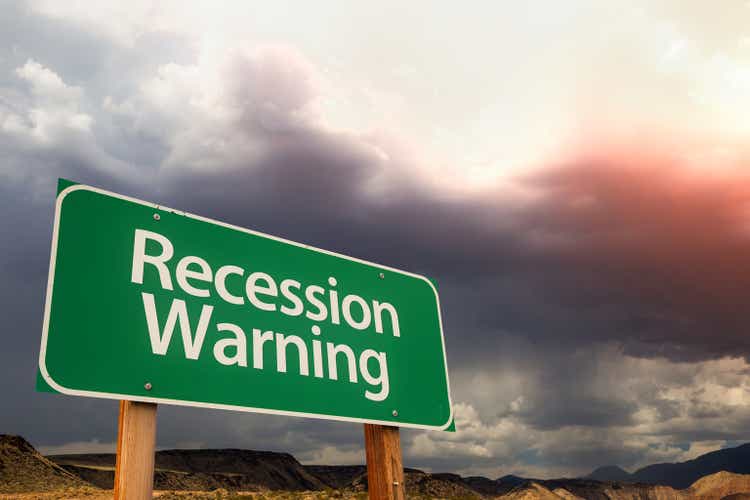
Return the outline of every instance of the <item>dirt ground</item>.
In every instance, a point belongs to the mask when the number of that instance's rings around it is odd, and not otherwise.
[[[228,492],[223,489],[210,492],[186,491],[154,491],[154,497],[163,500],[238,500],[242,499],[253,500],[312,500],[349,499],[364,500],[368,497],[366,493],[349,494],[338,491],[300,492]],[[114,491],[91,488],[67,488],[51,492],[39,493],[5,494],[0,494],[0,499],[7,500],[112,500]]]

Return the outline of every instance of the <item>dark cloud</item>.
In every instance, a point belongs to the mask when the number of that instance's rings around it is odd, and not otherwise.
[[[745,173],[712,173],[708,164],[696,171],[669,158],[644,158],[635,151],[548,170],[531,181],[545,193],[543,202],[532,208],[525,217],[528,227],[565,240],[565,244],[553,245],[547,252],[554,264],[569,270],[564,279],[546,284],[557,293],[560,303],[595,318],[598,310],[606,313],[606,328],[601,328],[600,335],[622,340],[630,353],[647,356],[666,356],[675,359],[702,359],[724,355],[748,355],[750,345],[742,329],[749,316],[742,292],[750,286],[750,271],[745,262],[750,243],[747,214],[750,207],[750,179]]]
[[[606,158],[545,170],[525,182],[539,194],[539,200],[520,208],[477,200],[446,202],[437,194],[423,191],[412,178],[391,185],[387,205],[367,194],[366,185],[380,173],[378,163],[360,154],[348,142],[307,134],[295,134],[288,147],[280,148],[251,168],[219,173],[184,175],[169,180],[166,195],[179,207],[374,260],[423,272],[445,283],[446,320],[470,356],[494,351],[477,347],[493,343],[493,332],[512,332],[549,345],[584,345],[588,342],[616,340],[634,355],[694,360],[750,353],[743,326],[749,318],[742,291],[750,287],[750,269],[744,263],[750,245],[750,229],[745,220],[750,200],[750,179],[739,174],[718,178],[692,174],[686,166],[636,163],[628,159]]]
[[[607,463],[633,464],[680,456],[681,446],[694,440],[739,440],[748,421],[744,400],[718,407],[715,401],[743,383],[748,366],[705,363],[723,356],[748,356],[750,347],[742,328],[749,318],[743,292],[750,286],[748,209],[750,178],[742,173],[713,174],[707,167],[697,171],[671,158],[642,155],[637,149],[568,158],[513,182],[530,196],[518,199],[499,188],[457,198],[427,185],[411,159],[376,138],[333,131],[322,125],[311,108],[316,96],[314,70],[286,48],[256,53],[233,52],[221,70],[220,87],[207,96],[182,95],[184,79],[201,70],[173,37],[152,35],[128,50],[81,33],[56,49],[52,39],[78,30],[11,6],[20,26],[40,28],[45,43],[32,41],[24,28],[0,32],[18,42],[20,54],[2,59],[0,117],[35,126],[32,109],[45,103],[13,72],[32,56],[82,91],[52,111],[62,117],[41,142],[32,127],[11,133],[0,129],[4,163],[0,170],[0,262],[4,344],[0,356],[0,391],[11,404],[0,413],[0,431],[24,434],[37,444],[58,445],[73,441],[114,441],[116,403],[32,393],[40,334],[56,177],[65,177],[228,222],[427,275],[439,282],[455,401],[464,404],[463,430],[456,436],[405,432],[406,456],[416,465],[455,470],[556,470],[572,462],[582,468]],[[159,444],[264,448],[308,454],[329,445],[349,452],[361,446],[361,427],[346,424],[166,407],[160,410]],[[77,113],[91,117],[92,130],[74,129],[64,124]],[[143,91],[155,72],[168,100]],[[121,83],[114,84],[113,60],[133,69]],[[157,73],[158,56],[178,63],[168,71]],[[65,60],[73,51],[86,56],[72,65]],[[209,101],[215,108],[194,107]]]

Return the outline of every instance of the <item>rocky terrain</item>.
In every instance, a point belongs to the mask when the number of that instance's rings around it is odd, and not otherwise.
[[[744,494],[750,496],[750,475],[740,474],[736,474],[728,472],[719,472],[702,478],[697,481],[686,491],[690,497],[708,500],[722,500],[728,497]]]
[[[587,479],[564,479],[540,481],[531,481],[515,488],[506,494],[495,497],[504,499],[553,500],[565,499],[608,500],[722,500],[750,498],[750,475],[719,472],[701,478],[688,488],[680,490],[664,485],[596,481]]]
[[[165,500],[180,499],[289,499],[324,500],[336,498],[367,498],[367,471],[363,465],[340,466],[302,465],[291,454],[233,449],[218,450],[165,450],[156,453],[155,496]],[[750,475],[721,471],[704,476],[685,488],[675,488],[666,484],[650,484],[632,481],[633,475],[615,467],[599,468],[587,478],[575,479],[534,480],[513,476],[504,476],[495,480],[478,476],[466,477],[447,473],[433,474],[414,469],[405,469],[407,498],[481,499],[485,498],[518,500],[689,500],[739,500],[750,497]],[[21,437],[0,435],[0,498],[18,500],[72,498],[95,500],[110,498],[114,472],[114,456],[110,454],[67,455],[44,457]],[[692,462],[690,471],[695,470],[695,463],[711,465],[722,462],[715,455],[708,460],[699,458]],[[616,479],[598,480],[591,477],[605,475]],[[679,464],[670,464],[672,470],[680,471]],[[729,456],[745,456],[730,450]],[[733,464],[734,469],[740,468],[744,464]]]
[[[72,474],[40,454],[26,441],[21,437],[0,435],[0,494],[22,491],[50,491],[68,487],[76,487],[85,486],[86,482],[74,474]]]

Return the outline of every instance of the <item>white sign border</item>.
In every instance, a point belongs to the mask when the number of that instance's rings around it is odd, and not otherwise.
[[[58,392],[68,395],[120,400],[124,400],[194,407],[311,418],[358,423],[372,424],[431,430],[446,430],[453,421],[453,412],[445,344],[438,292],[432,282],[424,276],[400,270],[274,236],[177,210],[83,184],[75,184],[65,188],[57,195],[50,256],[50,262],[46,295],[39,363],[39,370],[46,383]],[[52,293],[55,273],[60,215],[63,200],[71,193],[80,190],[85,190],[184,216],[204,222],[307,249],[423,280],[428,284],[435,294],[444,361],[448,402],[450,411],[448,420],[443,426],[433,426],[403,422],[364,419],[331,415],[268,409],[190,401],[80,390],[66,388],[54,381],[49,374],[45,363]]]

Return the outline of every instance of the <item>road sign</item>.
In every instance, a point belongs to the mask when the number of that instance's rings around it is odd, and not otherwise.
[[[39,365],[41,389],[73,395],[302,416],[426,429],[447,429],[452,422],[452,412],[438,295],[435,286],[425,277],[297,243],[94,188],[61,180],[56,206],[46,304]]]

